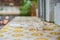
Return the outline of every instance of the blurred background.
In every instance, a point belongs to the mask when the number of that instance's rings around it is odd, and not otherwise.
[[[5,25],[15,17],[18,16],[36,16],[36,9],[38,9],[38,0],[0,0],[0,26],[4,26]]]
[[[38,0],[0,0],[0,13],[1,15],[5,14],[6,15],[14,15],[27,16],[32,16],[30,15],[36,16],[36,9],[38,5],[37,2],[38,4]],[[1,14],[2,12],[3,14]],[[7,11],[7,12],[6,13],[6,11]]]
[[[60,18],[60,0],[0,0],[0,15],[1,17],[4,16],[8,16],[10,18],[10,16],[14,16],[12,17],[18,16],[35,16],[40,18],[45,21],[54,23],[60,26],[60,22],[59,24],[60,20],[59,22]],[[2,18],[0,18],[0,22],[1,24],[1,20]],[[7,21],[6,25],[8,23]],[[11,18],[11,20],[12,19],[14,18]],[[57,17],[57,15],[58,15],[58,16]],[[3,20],[4,20],[5,19],[3,19]],[[4,25],[4,22],[3,23]]]

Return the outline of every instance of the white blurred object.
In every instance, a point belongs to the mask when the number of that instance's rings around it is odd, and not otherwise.
[[[6,16],[5,19],[9,19],[9,16]]]
[[[11,6],[12,6],[15,4],[13,3],[8,4]]]
[[[18,26],[19,28],[20,24],[18,24],[15,22],[13,23],[11,23],[10,26],[15,27],[17,27]]]
[[[54,20],[55,24],[59,25],[60,27],[60,3],[57,3],[54,9]]]
[[[38,8],[36,8],[36,15],[38,18]]]
[[[25,22],[23,22],[21,23],[22,27],[29,27],[27,23]]]
[[[29,27],[28,24],[27,24],[24,22],[21,23],[21,24],[14,22],[10,24],[10,26],[17,27]]]

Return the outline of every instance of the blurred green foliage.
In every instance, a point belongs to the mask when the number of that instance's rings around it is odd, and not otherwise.
[[[23,0],[22,6],[20,8],[20,16],[29,16],[29,15],[28,11],[29,12],[31,8],[31,2],[26,0]]]
[[[30,16],[29,12],[31,11],[31,3],[32,1],[35,5],[37,2],[37,0],[23,0],[22,5],[20,8],[20,16]]]
[[[33,1],[35,3],[37,3],[38,0],[30,0]]]

